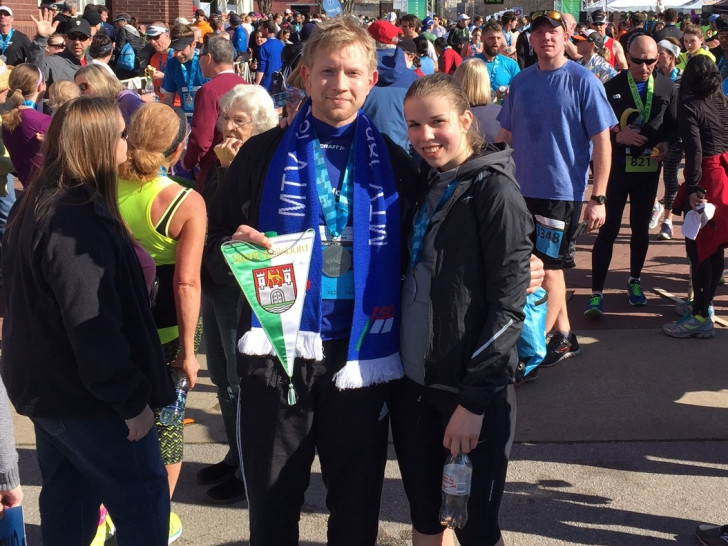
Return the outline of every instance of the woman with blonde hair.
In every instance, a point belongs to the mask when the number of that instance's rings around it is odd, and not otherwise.
[[[2,116],[2,139],[13,163],[17,177],[23,186],[27,187],[35,171],[40,167],[42,160],[40,153],[41,144],[43,136],[47,131],[51,121],[51,117],[36,110],[36,103],[45,90],[45,83],[40,69],[31,64],[25,63],[15,67],[10,74],[8,82],[9,89],[6,101],[8,109]]]
[[[502,106],[492,103],[491,84],[486,64],[479,58],[466,58],[456,70],[454,76],[459,83],[469,102],[470,110],[473,114],[480,135],[487,141],[494,142],[500,129],[500,125],[496,118]]]
[[[74,77],[74,81],[78,85],[81,95],[85,96],[104,97],[116,100],[126,124],[129,125],[132,115],[145,103],[136,92],[124,88],[120,81],[116,77],[111,75],[104,67],[98,64],[89,64],[77,71]]]
[[[236,437],[236,418],[240,379],[237,373],[236,348],[237,309],[240,290],[233,278],[229,284],[217,283],[207,267],[208,259],[203,262],[202,282],[203,286],[202,312],[207,363],[210,378],[217,389],[217,394],[229,448],[223,461],[202,468],[197,474],[198,483],[213,485],[206,493],[214,503],[221,504],[236,502],[245,497],[245,488],[239,467],[240,461]],[[219,167],[210,171],[218,177],[212,181],[208,176],[204,193],[208,202],[218,185],[224,180],[227,170],[243,144],[251,137],[277,126],[278,118],[272,98],[262,86],[239,84],[220,98],[220,116],[217,125],[224,139],[214,148],[219,160]],[[219,253],[219,248],[207,248],[208,252]]]
[[[74,82],[67,80],[58,80],[51,84],[48,91],[48,106],[53,114],[58,111],[62,105],[71,100],[80,96],[80,91],[78,87]]]
[[[200,279],[201,259],[206,230],[206,209],[202,198],[197,192],[183,187],[166,176],[167,170],[178,161],[185,145],[187,125],[184,113],[163,103],[150,103],[142,106],[134,115],[129,125],[128,158],[119,168],[118,198],[121,216],[139,243],[152,257],[157,268],[158,290],[152,311],[167,365],[187,377],[190,387],[194,387],[199,367],[196,352],[199,341],[198,323],[200,306],[201,283]],[[155,421],[162,449],[162,460],[167,469],[170,497],[173,493],[180,473],[183,454],[183,421],[163,424],[156,410]],[[179,516],[171,513],[169,536],[170,542],[180,536],[182,530]]]
[[[39,503],[43,545],[52,546],[89,544],[95,535],[102,500],[116,524],[118,545],[164,545],[168,542],[169,493],[151,408],[162,407],[174,400],[174,391],[163,362],[163,354],[154,327],[145,280],[129,234],[121,218],[116,194],[118,167],[126,158],[127,147],[123,120],[113,100],[78,98],[64,104],[52,121],[43,144],[43,163],[13,213],[3,243],[2,273],[5,285],[6,312],[3,327],[3,380],[16,411],[31,418],[35,428],[37,454],[43,480]]]

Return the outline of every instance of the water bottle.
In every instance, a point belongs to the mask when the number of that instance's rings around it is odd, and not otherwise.
[[[472,466],[468,456],[465,454],[449,455],[443,469],[442,484],[442,503],[440,513],[440,522],[449,528],[464,528],[468,519],[467,506],[471,488]]]
[[[187,394],[189,390],[189,383],[185,372],[179,368],[172,368],[172,378],[175,386],[177,397],[173,403],[165,407],[160,411],[159,420],[164,425],[181,425],[185,409]]]

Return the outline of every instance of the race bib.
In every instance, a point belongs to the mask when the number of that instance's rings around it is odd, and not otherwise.
[[[535,246],[537,250],[547,256],[555,259],[559,257],[565,226],[565,222],[561,220],[546,218],[539,215],[535,215],[535,225],[536,241]]]
[[[645,150],[640,156],[636,157],[630,155],[630,149],[626,147],[626,163],[625,172],[631,173],[638,172],[642,172],[646,173],[653,172],[657,172],[660,163],[651,157],[652,149]]]

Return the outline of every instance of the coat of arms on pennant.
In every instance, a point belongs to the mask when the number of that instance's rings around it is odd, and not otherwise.
[[[252,271],[255,283],[256,295],[258,301],[261,307],[266,311],[277,314],[283,313],[292,307],[295,302],[297,291],[295,273],[293,263],[283,265],[256,269]]]

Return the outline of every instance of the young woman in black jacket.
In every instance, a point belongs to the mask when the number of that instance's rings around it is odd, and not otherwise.
[[[420,203],[415,211],[409,239],[410,261],[404,278],[400,346],[405,375],[392,399],[393,436],[404,485],[411,507],[414,546],[441,544],[443,529],[439,517],[442,470],[447,454],[468,453],[473,463],[472,487],[468,504],[469,522],[455,533],[463,546],[492,546],[502,544],[498,520],[515,417],[515,398],[512,383],[517,362],[516,343],[521,332],[526,291],[529,284],[532,221],[514,178],[514,167],[510,151],[487,147],[477,135],[467,98],[454,77],[439,73],[414,82],[405,98],[404,107],[411,145],[430,167],[423,173]]]

